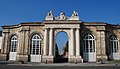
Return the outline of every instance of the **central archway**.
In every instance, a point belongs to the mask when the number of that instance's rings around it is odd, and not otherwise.
[[[56,58],[55,62],[59,63],[64,62],[68,62],[68,44],[69,46],[68,41],[68,35],[65,31],[61,31],[57,33],[56,36],[55,44],[56,48],[56,53],[55,51]]]

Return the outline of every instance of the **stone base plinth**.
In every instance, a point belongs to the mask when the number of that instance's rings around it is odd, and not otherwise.
[[[106,56],[97,56],[96,62],[101,62],[101,61],[105,63],[108,62],[108,57]]]
[[[0,54],[0,61],[6,61],[7,59],[7,55],[5,54]]]
[[[54,63],[54,56],[42,56],[42,62],[45,63]]]
[[[70,20],[79,20],[79,16],[74,16],[70,17],[69,21]]]
[[[47,20],[53,20],[53,17],[52,16],[48,16],[44,19]]]
[[[82,60],[81,56],[69,56],[68,61],[68,62],[73,63],[83,63],[83,58]]]
[[[21,61],[28,62],[28,55],[17,55],[17,61]]]

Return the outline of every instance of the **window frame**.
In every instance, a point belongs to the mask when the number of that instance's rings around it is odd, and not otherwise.
[[[14,37],[13,35],[10,41],[10,52],[16,52],[18,44],[18,42],[17,38],[18,40],[17,36],[14,35]]]
[[[94,36],[90,34],[87,34],[85,35],[83,41],[84,39],[84,48],[83,46],[84,50],[83,48],[84,52],[95,52],[95,40]]]
[[[115,36],[111,36],[110,39],[110,52],[115,53],[117,53],[119,50],[118,51],[119,47],[118,40]]]
[[[41,49],[42,43],[42,39],[38,34],[34,34],[32,37],[31,42],[32,43],[31,46],[31,54],[34,55],[41,55]]]

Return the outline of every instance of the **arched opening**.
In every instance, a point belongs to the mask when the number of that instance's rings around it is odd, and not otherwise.
[[[118,40],[115,36],[111,36],[110,39],[110,59],[117,60],[119,60],[120,59],[119,56],[119,47]]]
[[[41,62],[41,51],[42,39],[40,35],[37,34],[33,35],[33,36],[31,40],[31,48],[30,59],[31,57],[30,61],[33,62]]]
[[[11,60],[15,61],[16,60],[17,48],[18,44],[18,40],[17,35],[16,37],[15,35],[11,37],[10,42],[9,57],[9,60]]]
[[[96,50],[95,52],[96,49],[95,44],[95,40],[94,36],[90,34],[86,34],[84,37],[83,41],[84,40],[83,54],[83,60],[87,62],[95,62],[96,60]]]
[[[60,33],[59,31],[56,35],[56,51],[55,56],[56,54],[56,58],[55,62],[68,62],[68,36],[66,32],[62,31]]]

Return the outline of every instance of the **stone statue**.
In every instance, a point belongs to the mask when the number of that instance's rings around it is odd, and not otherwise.
[[[79,20],[78,12],[75,10],[74,9],[72,16],[68,19],[71,20]]]
[[[47,16],[53,16],[52,11],[53,10],[50,10]]]
[[[52,10],[50,10],[47,15],[45,19],[46,20],[54,20],[53,13],[52,15]]]
[[[78,16],[78,14],[76,10],[75,9],[72,15],[73,16]]]
[[[59,18],[59,20],[66,20],[66,17],[64,13],[62,12],[61,11]]]
[[[60,16],[65,16],[64,12],[62,12],[61,11]]]

